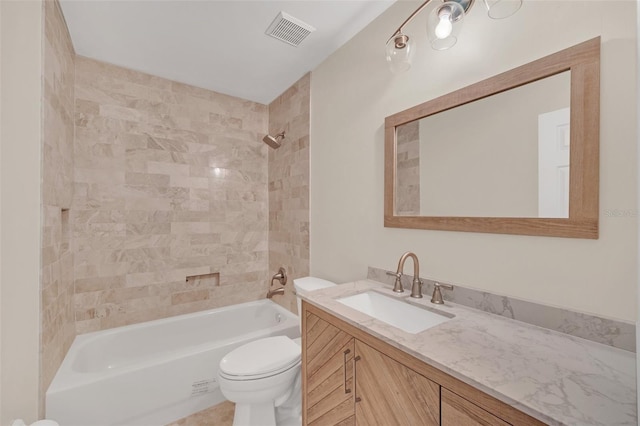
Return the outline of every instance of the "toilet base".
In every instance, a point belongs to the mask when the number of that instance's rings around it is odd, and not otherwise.
[[[302,422],[302,409],[301,375],[298,374],[294,383],[292,391],[288,398],[276,408],[273,402],[261,404],[248,404],[236,403],[233,426],[250,426],[254,425],[267,426],[301,426]]]
[[[263,425],[264,426],[276,426],[276,422],[275,411],[273,403],[269,402],[270,403],[256,404],[248,404],[236,403],[235,411],[234,415],[233,426]]]
[[[274,409],[273,405],[269,404],[236,404],[233,423],[233,426],[246,426],[250,425],[271,426],[301,426],[302,422],[301,407],[285,410]]]
[[[277,426],[300,426],[302,423],[302,399],[301,378],[301,374],[298,374],[294,383],[292,392],[287,400],[276,408],[276,422]]]

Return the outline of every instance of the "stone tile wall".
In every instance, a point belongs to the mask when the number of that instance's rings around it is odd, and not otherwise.
[[[41,414],[44,409],[44,394],[55,374],[75,336],[73,304],[73,256],[70,243],[69,214],[73,194],[74,86],[74,51],[66,25],[57,1],[44,1],[43,80],[43,113],[42,164],[43,170],[42,215],[41,328],[40,361],[41,365],[40,386]]]
[[[72,227],[75,252],[75,311],[77,332],[82,333],[263,298],[266,291],[268,272],[268,240],[267,146],[260,141],[267,130],[268,111],[267,106],[205,90],[85,58],[76,57],[76,79],[75,192],[72,211]],[[200,274],[213,274],[207,279],[185,279]]]
[[[396,214],[401,215],[420,215],[420,146],[419,121],[414,121],[398,127],[396,136],[397,140],[397,165]]]
[[[310,96],[310,74],[307,74],[276,99],[269,106],[269,129],[271,136],[286,130],[286,136],[279,149],[269,149],[269,272],[271,277],[282,265],[287,271],[289,280],[285,287],[285,294],[274,296],[273,300],[292,311],[297,312],[296,299],[293,293],[293,278],[301,277],[309,275],[309,162]]]
[[[44,2],[46,20],[43,143],[43,229],[41,394],[42,398],[74,338],[77,334],[264,298],[269,278],[283,265],[290,276],[286,295],[274,297],[275,301],[296,312],[292,279],[309,274],[309,133],[310,75],[305,76],[268,106],[201,89],[74,55],[73,47],[57,1]],[[280,149],[274,151],[260,141],[269,130],[273,135],[283,129],[288,133]],[[232,417],[232,403],[212,408],[225,423]],[[205,412],[180,421],[197,423]]]

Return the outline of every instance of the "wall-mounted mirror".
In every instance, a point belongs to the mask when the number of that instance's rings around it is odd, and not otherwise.
[[[600,39],[597,38],[388,117],[385,124],[385,226],[392,227],[590,238],[598,238],[599,88]]]

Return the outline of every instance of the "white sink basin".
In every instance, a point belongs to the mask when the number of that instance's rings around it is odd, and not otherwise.
[[[337,299],[336,300],[341,303],[352,308],[388,324],[401,329],[409,333],[415,334],[442,323],[448,321],[449,317],[424,309],[415,306],[401,300],[395,299],[373,291],[368,291],[362,293]]]

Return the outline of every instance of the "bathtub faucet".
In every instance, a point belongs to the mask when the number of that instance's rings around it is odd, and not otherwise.
[[[277,273],[272,276],[271,280],[270,287],[273,286],[274,281],[278,281],[282,287],[272,290],[268,290],[266,297],[270,299],[276,294],[284,294],[284,286],[287,282],[287,277],[286,270],[282,267],[280,267]]]
[[[276,294],[284,294],[284,287],[280,287],[280,288],[272,290],[269,290],[266,296],[269,300],[270,299]]]

